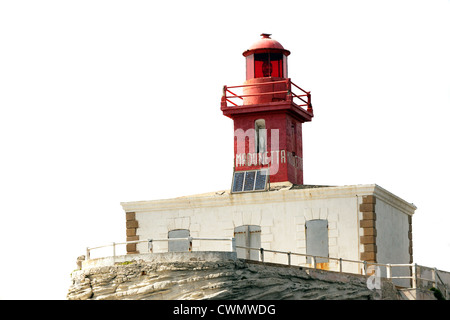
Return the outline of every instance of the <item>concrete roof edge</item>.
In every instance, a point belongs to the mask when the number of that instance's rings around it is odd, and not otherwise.
[[[385,201],[386,202],[404,212],[412,216],[417,208],[413,203],[408,202],[402,198],[385,189],[380,186],[375,184],[374,195],[381,200]]]
[[[231,206],[237,204],[252,204],[270,202],[284,202],[300,200],[301,199],[308,200],[330,198],[338,198],[352,196],[374,195],[381,200],[395,207],[406,214],[412,215],[417,208],[415,205],[406,201],[383,188],[375,184],[332,186],[316,186],[301,188],[296,188],[292,185],[288,185],[280,184],[278,187],[265,192],[251,192],[247,193],[231,194],[229,190],[224,190],[206,193],[166,199],[126,202],[120,203],[125,212],[133,212],[158,211],[188,208],[224,206]]]

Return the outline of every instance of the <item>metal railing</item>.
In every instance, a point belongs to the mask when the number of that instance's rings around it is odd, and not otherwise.
[[[265,252],[287,255],[287,265],[292,266],[292,256],[300,256],[312,259],[311,263],[303,265],[310,266],[315,269],[323,269],[322,265],[317,264],[317,260],[336,261],[338,265],[338,270],[334,270],[326,269],[329,271],[343,272],[343,262],[353,263],[362,265],[361,274],[366,275],[370,274],[369,267],[384,267],[386,270],[386,279],[410,279],[410,288],[418,288],[429,287],[426,283],[431,283],[431,286],[440,290],[446,299],[450,299],[450,293],[449,286],[443,281],[439,275],[439,272],[445,273],[444,272],[435,268],[431,268],[419,265],[417,263],[405,264],[385,264],[365,261],[345,259],[341,258],[325,257],[285,251],[272,250],[268,249],[242,246],[234,246],[238,249],[254,250],[259,252],[259,261],[265,262]],[[404,267],[411,269],[411,275],[399,276],[393,276],[392,269],[395,268],[406,268]],[[431,279],[423,276],[421,269],[427,269],[431,270]]]
[[[241,85],[235,86],[223,86],[222,107],[231,107],[227,104],[229,103],[233,106],[238,106],[242,105],[232,101],[231,99],[239,99],[243,102],[244,98],[249,97],[258,97],[266,95],[286,95],[284,100],[288,101],[292,101],[297,107],[306,107],[307,111],[312,113],[311,95],[310,91],[306,91],[294,83],[289,79],[275,81]],[[238,89],[252,87],[259,87],[271,85],[279,85],[281,84],[285,84],[285,90],[281,90],[268,92],[260,92],[252,94],[237,94],[229,89]],[[298,93],[293,92],[293,88],[300,90],[302,92]]]
[[[86,258],[87,260],[91,259],[91,251],[97,249],[112,247],[112,257],[116,257],[116,250],[117,246],[130,244],[147,243],[147,247],[149,254],[154,252],[153,244],[157,242],[165,242],[188,241],[189,245],[189,251],[192,251],[192,245],[193,241],[231,241],[230,246],[228,250],[233,252],[236,251],[235,244],[235,238],[206,238],[189,237],[185,238],[176,238],[154,239],[138,240],[134,241],[118,242],[114,242],[105,245],[93,247],[86,247]]]
[[[415,263],[407,264],[387,264],[364,261],[313,255],[302,253],[287,251],[283,251],[253,247],[242,246],[236,245],[236,238],[209,238],[187,237],[183,238],[150,239],[122,242],[113,242],[109,244],[95,247],[90,247],[86,248],[86,260],[91,259],[91,251],[100,248],[112,247],[112,257],[116,257],[116,247],[122,245],[143,243],[147,243],[147,249],[148,253],[154,253],[154,243],[160,242],[185,241],[189,243],[189,251],[193,251],[193,241],[231,241],[227,251],[236,252],[237,249],[251,251],[258,251],[258,259],[248,259],[262,262],[281,263],[271,261],[266,259],[266,253],[281,254],[286,255],[286,260],[280,264],[286,264],[290,266],[302,266],[317,269],[325,269],[328,271],[344,273],[343,263],[347,263],[356,264],[361,267],[357,273],[364,275],[370,275],[375,273],[375,270],[370,270],[371,267],[384,267],[386,272],[386,279],[410,279],[410,288],[429,288],[431,282],[431,286],[440,290],[446,299],[450,299],[450,294],[449,285],[440,277],[439,272],[447,274],[450,282],[450,273],[433,268],[422,266]],[[408,268],[408,275],[393,276],[392,268]],[[310,263],[302,263],[292,264],[292,258],[296,256],[310,259]],[[328,261],[334,261],[337,268],[330,268]],[[431,278],[425,277],[425,270],[429,270],[431,274]],[[327,267],[324,267],[324,263],[318,261],[326,261]]]

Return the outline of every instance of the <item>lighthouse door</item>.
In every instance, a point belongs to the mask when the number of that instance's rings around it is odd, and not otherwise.
[[[306,254],[310,255],[322,257],[328,257],[329,253],[328,240],[328,220],[317,219],[313,220],[306,221]],[[315,262],[320,263],[328,262],[328,259],[321,258],[317,258]],[[309,256],[307,259],[307,263],[311,263],[311,259]]]
[[[261,245],[261,227],[256,225],[243,225],[235,228],[234,235],[236,243],[236,247],[237,257],[242,259],[259,260],[259,253],[259,249]],[[250,249],[248,248],[254,248],[258,250]],[[244,248],[238,248],[240,247],[246,247]]]

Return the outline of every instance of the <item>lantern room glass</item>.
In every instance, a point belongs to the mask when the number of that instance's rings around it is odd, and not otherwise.
[[[287,58],[284,54],[280,53],[266,52],[268,53],[256,53],[246,56],[246,79],[248,80],[253,78],[272,77],[287,78]]]

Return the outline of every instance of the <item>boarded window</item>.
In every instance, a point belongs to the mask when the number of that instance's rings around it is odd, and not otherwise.
[[[234,229],[234,235],[236,242],[236,247],[241,246],[249,248],[261,248],[261,230],[260,226],[254,225],[242,225],[244,226],[239,226]],[[237,256],[239,258],[244,259],[259,260],[259,250],[254,250],[242,248],[236,248]]]
[[[190,244],[189,240],[185,239],[181,239],[179,240],[175,240],[169,241],[168,247],[168,251],[171,252],[188,252],[190,248]],[[180,238],[188,238],[190,235],[190,231],[187,229],[176,229],[178,230],[173,230],[169,231],[168,236],[169,239]]]
[[[328,238],[328,220],[316,219],[318,220],[312,220],[306,221],[306,254],[311,255],[325,257],[329,257]],[[316,258],[316,263],[328,262],[328,259]],[[311,258],[307,257],[307,263],[311,263]]]

